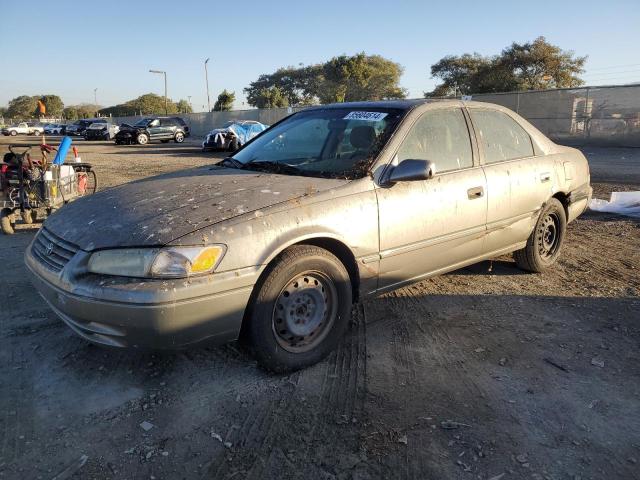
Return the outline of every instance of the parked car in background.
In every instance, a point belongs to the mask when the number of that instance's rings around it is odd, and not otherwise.
[[[66,125],[64,124],[54,123],[51,123],[44,125],[44,133],[48,135],[62,135],[64,134],[66,129]]]
[[[142,145],[149,143],[151,141],[159,141],[166,143],[172,140],[178,143],[182,143],[186,137],[190,137],[190,129],[184,120],[179,117],[146,117],[136,122],[134,125],[123,124],[119,126],[119,131],[115,137],[115,144],[132,144],[136,143]]]
[[[219,150],[224,150],[233,152],[237,150],[251,139],[268,128],[268,126],[256,121],[244,120],[245,121],[229,121],[221,128],[214,129],[207,134],[202,144],[202,151]]]
[[[27,135],[33,135],[38,136],[43,133],[44,129],[42,125],[36,124],[30,124],[26,122],[22,122],[6,127],[2,129],[2,134],[6,136]]]
[[[92,119],[82,119],[75,122],[66,126],[66,135],[73,136],[84,136],[86,129],[92,124],[98,122],[105,122],[105,118],[96,118]]]
[[[119,130],[118,126],[106,120],[94,122],[85,129],[84,136],[85,140],[109,140],[113,139]]]
[[[353,301],[514,251],[515,264],[526,271],[541,272],[555,264],[566,237],[566,226],[586,209],[592,194],[587,160],[579,150],[555,144],[519,115],[501,106],[475,102],[420,100],[346,103],[311,107],[280,121],[220,164],[147,178],[77,200],[46,220],[24,256],[36,288],[59,316],[78,334],[92,342],[117,347],[184,348],[200,342],[220,343],[243,336],[264,368],[279,371],[297,369],[320,361],[339,344],[348,325]]]

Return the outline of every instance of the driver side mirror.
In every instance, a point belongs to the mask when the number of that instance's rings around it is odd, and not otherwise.
[[[393,183],[407,181],[429,180],[435,175],[436,171],[435,163],[429,160],[406,159],[404,160],[392,170],[390,175],[388,178],[388,183]]]

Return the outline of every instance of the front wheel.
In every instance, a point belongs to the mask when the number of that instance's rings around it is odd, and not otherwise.
[[[278,257],[265,273],[265,277],[256,288],[243,336],[247,340],[260,365],[266,369],[277,372],[292,371],[315,364],[336,348],[349,322],[352,302],[352,289],[349,275],[344,265],[331,252],[315,246],[301,245],[291,247]]]
[[[183,143],[185,138],[183,133],[181,132],[177,132],[175,135],[174,139],[176,143]]]
[[[555,263],[559,255],[566,233],[566,214],[563,206],[557,199],[552,198],[544,207],[535,227],[528,240],[525,248],[517,251],[513,254],[516,263],[521,269],[532,272],[539,273],[543,271]]]
[[[0,226],[3,233],[7,235],[10,235],[14,233],[15,218],[12,210],[8,208],[5,208],[0,211]]]
[[[147,144],[149,142],[149,138],[147,134],[143,133],[141,133],[137,135],[136,139],[138,144],[143,145]]]

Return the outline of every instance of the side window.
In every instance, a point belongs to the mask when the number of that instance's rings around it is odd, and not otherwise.
[[[527,132],[510,116],[500,111],[479,109],[470,109],[472,120],[477,129],[478,139],[484,148],[485,161],[487,164],[514,159],[533,156],[534,152],[531,139]]]
[[[409,159],[429,160],[435,163],[436,172],[443,172],[465,168],[473,166],[471,143],[468,129],[462,109],[451,109],[449,110],[436,110],[423,114],[412,128],[400,147],[398,154],[398,161]]]

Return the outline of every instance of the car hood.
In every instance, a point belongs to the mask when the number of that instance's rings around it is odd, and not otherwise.
[[[197,230],[242,215],[254,214],[260,209],[346,184],[347,180],[289,176],[247,171],[217,167],[203,167],[149,178],[105,190],[90,196],[74,201],[52,215],[45,221],[44,226],[58,236],[86,251],[105,248],[166,245],[172,241]]]

